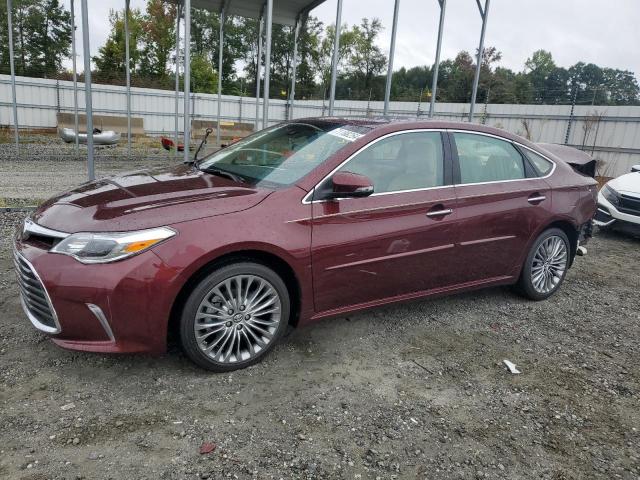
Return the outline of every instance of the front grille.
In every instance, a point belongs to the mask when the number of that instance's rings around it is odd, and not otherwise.
[[[14,255],[14,260],[15,268],[24,308],[31,321],[37,327],[51,333],[58,333],[60,330],[55,311],[52,306],[45,288],[37,274],[29,262],[16,252]]]
[[[634,215],[640,215],[640,198],[629,196],[630,195],[621,194],[619,198],[621,204],[618,206],[618,210],[624,213]]]

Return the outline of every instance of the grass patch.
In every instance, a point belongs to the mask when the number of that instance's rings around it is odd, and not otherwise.
[[[0,197],[0,208],[20,208],[35,207],[41,204],[44,200],[40,199],[30,198],[16,198]]]

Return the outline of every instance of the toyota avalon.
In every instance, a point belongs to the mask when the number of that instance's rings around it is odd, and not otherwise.
[[[541,146],[498,129],[467,123],[411,120],[316,118],[290,121],[259,131],[197,162],[165,170],[141,171],[89,182],[45,202],[25,222],[15,238],[15,264],[24,310],[31,323],[63,348],[96,352],[164,352],[169,330],[176,329],[185,352],[197,364],[213,371],[227,371],[247,366],[264,358],[288,328],[385,304],[499,285],[514,285],[525,297],[542,301],[558,291],[581,243],[587,240],[596,206],[596,182],[563,156],[566,149]]]

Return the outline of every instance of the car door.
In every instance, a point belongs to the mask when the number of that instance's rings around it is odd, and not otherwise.
[[[457,200],[455,207],[458,227],[457,250],[459,274],[461,283],[504,279],[518,274],[530,238],[550,215],[551,199],[550,187],[523,154],[521,148],[506,139],[486,134],[463,131],[453,131],[449,133],[453,153],[455,187]]]
[[[370,197],[329,200],[322,199],[321,193],[331,182],[331,174],[316,188],[313,203],[312,260],[316,312],[322,312],[360,304],[374,303],[385,299],[446,286],[452,280],[446,265],[453,260],[454,245],[452,228],[455,213],[451,207],[455,200],[455,193],[451,181],[450,162],[445,162],[444,134],[438,131],[409,131],[391,134],[377,139],[353,155],[332,173],[346,171],[366,176],[373,182],[374,192]]]

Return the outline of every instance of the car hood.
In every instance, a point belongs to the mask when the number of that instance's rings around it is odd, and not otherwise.
[[[609,186],[618,192],[640,197],[640,172],[632,172],[634,173],[629,173],[616,178],[608,182]]]
[[[199,171],[187,164],[169,169],[136,171],[87,183],[53,198],[41,205],[33,215],[33,220],[44,227],[68,233],[107,231],[128,231],[150,228],[236,212],[253,207],[269,195],[273,191],[247,185]]]

